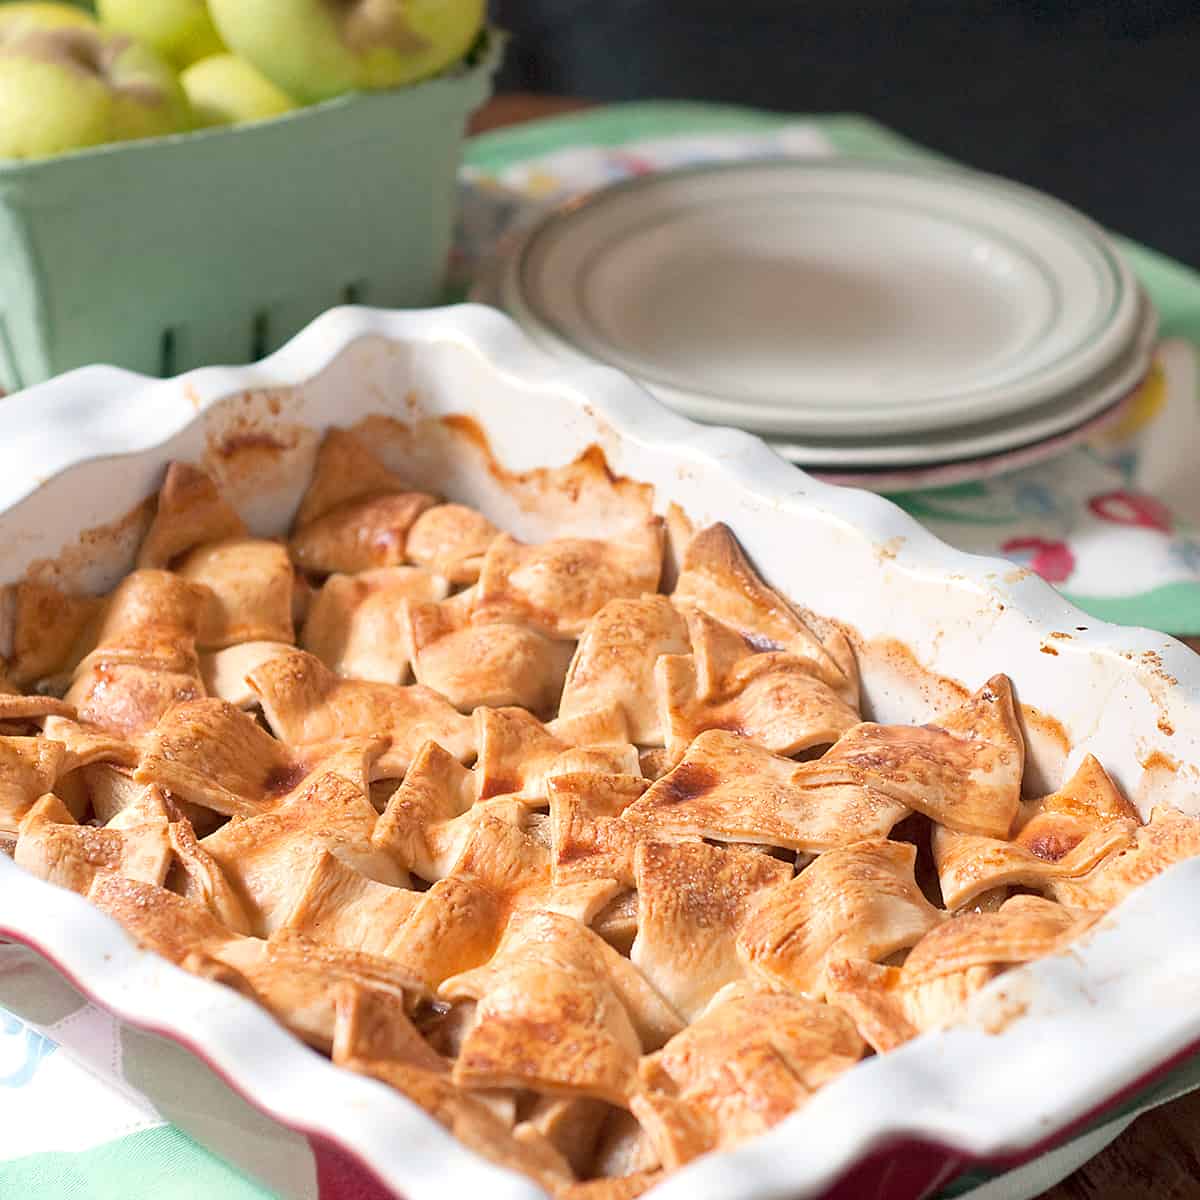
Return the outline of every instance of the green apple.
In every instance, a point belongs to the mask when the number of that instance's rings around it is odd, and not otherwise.
[[[466,53],[477,36],[485,19],[486,0],[210,0],[209,8],[220,35],[231,48],[302,103],[316,101],[352,90],[388,88],[410,83],[442,70]]]
[[[190,127],[190,113],[185,95],[173,72],[152,50],[124,35],[108,33],[92,23],[42,26],[14,20],[0,25],[0,158],[41,158],[102,143],[167,134]]]
[[[150,45],[177,68],[181,69],[202,58],[221,53],[225,48],[211,20],[205,0],[97,0],[97,13],[102,23],[113,30],[126,33]]]
[[[95,28],[96,23],[90,14],[75,6],[63,3],[30,2],[26,3],[0,3],[0,37],[15,35],[21,29],[45,29],[67,27],[78,27]]]
[[[212,56],[195,63],[182,72],[180,81],[190,102],[195,126],[211,126],[267,119],[298,108],[297,103],[244,59],[232,54],[225,53]]]

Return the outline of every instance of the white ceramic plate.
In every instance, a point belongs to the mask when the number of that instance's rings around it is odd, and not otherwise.
[[[1109,369],[1075,389],[1022,415],[905,437],[895,434],[872,438],[808,438],[760,435],[782,457],[827,481],[882,492],[944,486],[991,477],[1038,463],[1060,454],[1092,436],[1119,417],[1125,403],[1143,381],[1152,362],[1158,327],[1157,314],[1141,293],[1138,325],[1132,345]],[[495,266],[475,283],[471,297],[479,303],[500,307],[499,284],[500,266]]]
[[[1157,330],[1157,316],[1147,303],[1136,339],[1126,353],[1107,370],[1081,386],[1028,412],[939,431],[887,435],[876,438],[817,438],[763,437],[770,445],[790,461],[820,472],[852,472],[864,469],[920,470],[974,460],[983,464],[1016,452],[1042,446],[1047,456],[1071,444],[1063,438],[1074,433],[1084,437],[1096,418],[1108,413],[1141,384],[1151,367]],[[984,469],[979,474],[995,473]]]
[[[835,158],[710,165],[627,182],[570,203],[542,220],[510,258],[499,285],[502,303],[541,343],[562,353],[598,359],[633,373],[667,404],[695,418],[764,432],[822,436],[924,430],[1009,415],[1068,390],[1105,368],[1128,347],[1138,324],[1138,296],[1130,273],[1101,229],[1069,207],[1022,186],[964,169]]]
[[[812,475],[828,483],[857,487],[884,494],[923,489],[946,487],[1003,475],[1049,460],[1096,436],[1119,421],[1135,401],[1136,388],[1109,408],[1075,428],[1038,442],[997,453],[943,463],[910,467],[856,468],[852,466],[837,468],[811,468]],[[773,449],[791,462],[786,444],[774,444]]]

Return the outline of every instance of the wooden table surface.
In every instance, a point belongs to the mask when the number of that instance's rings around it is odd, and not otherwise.
[[[1148,1200],[1200,1200],[1200,1091],[1141,1117],[1103,1152],[1056,1187],[1045,1193],[1039,1200],[1125,1200],[1139,1197]],[[472,132],[481,132],[533,119],[557,115],[587,107],[589,102],[571,97],[552,97],[523,94],[504,94],[495,97],[472,118]],[[1187,639],[1194,650],[1200,651],[1200,639]]]

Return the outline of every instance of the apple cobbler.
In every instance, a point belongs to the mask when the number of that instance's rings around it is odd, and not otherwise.
[[[21,867],[89,897],[151,951],[252,997],[333,1062],[390,1084],[490,1160],[524,1171],[557,1197],[633,1198],[677,1166],[765,1131],[871,1052],[885,1052],[956,1017],[972,994],[1009,967],[1058,950],[1147,877],[1200,849],[1200,821],[1160,808],[1146,824],[1090,756],[1055,794],[1023,797],[1024,744],[1008,680],[999,674],[929,726],[889,726],[862,720],[854,652],[838,628],[802,615],[761,579],[723,524],[694,533],[664,591],[664,526],[652,516],[596,540],[573,537],[525,545],[472,509],[409,489],[351,433],[329,433],[287,542],[254,538],[207,474],[179,462],[169,468],[135,569],[106,597],[77,597],[32,581],[8,589],[10,648],[0,686],[0,838]]]

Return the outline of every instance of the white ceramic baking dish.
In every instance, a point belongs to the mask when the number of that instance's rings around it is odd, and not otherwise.
[[[15,580],[40,560],[57,560],[57,575],[82,587],[105,588],[130,566],[138,529],[137,506],[156,489],[169,458],[205,461],[219,473],[256,531],[283,531],[304,486],[319,430],[381,413],[415,425],[411,436],[379,437],[378,452],[417,483],[479,505],[519,536],[545,537],[567,513],[572,530],[604,533],[605,512],[532,490],[519,473],[568,463],[596,445],[614,476],[653,483],[659,511],[675,502],[697,523],[725,519],[770,581],[805,606],[844,621],[859,644],[867,709],[876,719],[920,722],[954,697],[953,681],[973,687],[998,669],[1012,675],[1025,711],[1031,789],[1053,787],[1085,751],[1097,754],[1144,813],[1160,802],[1200,812],[1200,658],[1165,636],[1093,622],[1024,570],[949,549],[880,497],[818,484],[743,433],[697,426],[671,414],[616,371],[552,361],[490,309],[470,306],[421,312],[335,309],[254,368],[206,368],[161,383],[102,366],[77,371],[0,403],[0,581]],[[767,1136],[732,1153],[700,1159],[659,1186],[655,1200],[887,1195],[892,1200],[921,1195],[973,1161],[1014,1161],[1030,1155],[1189,1052],[1200,1040],[1200,866],[1184,862],[1134,895],[1071,952],[1004,975],[977,997],[964,1024],[860,1064]],[[328,1065],[247,1000],[135,948],[122,929],[81,898],[32,878],[0,854],[0,933],[38,949],[85,993],[122,1019],[192,1047],[237,1090],[273,1117],[341,1150],[407,1200],[467,1196],[477,1187],[494,1199],[540,1196],[536,1186],[477,1159],[396,1092]],[[474,421],[421,421],[452,413]]]

